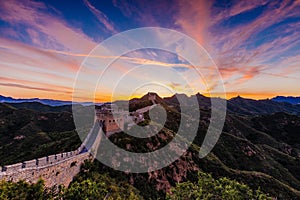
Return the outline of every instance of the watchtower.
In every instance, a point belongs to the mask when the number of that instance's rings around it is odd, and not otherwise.
[[[103,130],[105,133],[108,136],[116,132],[119,132],[124,130],[124,126],[125,120],[124,120],[126,113],[122,110],[117,108],[117,106],[113,104],[109,103],[106,103],[96,108],[96,113],[97,119],[103,126]]]

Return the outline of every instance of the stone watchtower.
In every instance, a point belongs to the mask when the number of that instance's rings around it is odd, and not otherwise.
[[[124,130],[124,126],[125,120],[124,121],[125,115],[125,114],[123,110],[118,109],[116,105],[109,103],[108,103],[101,105],[102,106],[96,108],[96,111],[97,121],[103,125],[103,130],[107,136],[109,136],[114,133],[119,132]]]

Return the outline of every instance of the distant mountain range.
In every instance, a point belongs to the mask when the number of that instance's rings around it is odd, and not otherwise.
[[[34,102],[39,103],[46,105],[53,106],[63,106],[75,104],[88,105],[94,104],[91,102],[80,102],[64,101],[60,100],[46,99],[32,98],[26,99],[20,98],[22,99],[17,99],[10,97],[8,97],[0,95],[0,102],[3,103],[30,103]]]
[[[232,113],[248,115],[270,114],[278,112],[284,112],[293,114],[300,115],[300,97],[290,97],[278,96],[271,99],[260,100],[256,100],[244,98],[239,96],[228,100],[227,103],[227,112]],[[4,103],[15,104],[12,106],[19,108],[27,108],[45,112],[66,111],[71,111],[71,104],[79,104],[85,106],[95,105],[91,102],[77,102],[47,99],[32,98],[28,99],[16,99],[11,97],[7,97],[0,95],[0,103]],[[139,106],[143,106],[152,105],[152,101],[147,101],[148,96],[146,95],[140,99],[137,98],[130,101],[130,110],[134,110],[139,109]],[[177,104],[177,96],[181,96],[181,98],[186,98],[189,103],[189,97],[184,94],[177,94],[171,97],[160,98],[156,93],[157,98],[156,99],[157,103],[163,104],[165,102],[172,104]],[[198,93],[194,95],[199,100],[199,106],[202,108],[210,108],[210,98],[209,98]],[[144,102],[142,105],[140,101]]]
[[[36,102],[41,103],[46,105],[55,106],[59,106],[72,105],[74,102],[70,101],[57,100],[49,99],[30,98],[29,99],[21,98],[17,99],[0,95],[0,103],[17,103]],[[283,102],[292,104],[297,105],[295,104],[300,104],[300,97],[286,96],[277,96],[269,100],[277,102]],[[90,105],[94,103],[90,102],[75,102],[76,104],[86,105]],[[232,99],[241,98],[239,96]]]
[[[274,101],[279,102],[285,102],[290,103],[295,105],[296,104],[300,104],[300,97],[286,96],[288,97],[282,96],[278,96],[271,99]]]

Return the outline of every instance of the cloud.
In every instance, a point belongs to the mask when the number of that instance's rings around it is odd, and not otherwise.
[[[137,27],[141,27],[139,26],[146,27],[144,26],[153,27],[168,27],[172,28],[173,24],[172,19],[173,16],[176,11],[176,8],[175,3],[167,1],[156,0],[152,0],[150,3],[148,0],[142,0],[136,1],[133,3],[129,1],[119,0],[113,0],[113,5],[123,13],[123,15],[132,20],[133,20],[138,23]]]
[[[213,17],[210,19],[212,20],[211,22],[212,24],[216,24],[223,21],[228,19],[229,18],[236,16],[242,13],[250,11],[258,7],[266,5],[268,2],[268,0],[257,0],[255,1],[234,1],[232,6],[225,9],[223,8],[218,8],[213,11]]]
[[[0,77],[0,81],[3,82],[11,84],[20,84],[34,86],[42,88],[55,88],[55,91],[68,91],[68,93],[72,92],[73,88],[72,87],[68,87],[57,84],[53,84],[43,83],[39,81],[25,80],[24,78],[22,79],[11,78],[5,77]]]
[[[240,1],[230,8],[224,10],[218,15],[219,19],[213,19],[210,24],[211,30],[211,41],[209,49],[212,56],[217,64],[221,69],[222,74],[228,79],[243,73],[244,75],[239,76],[235,87],[244,82],[255,78],[260,75],[275,76],[282,76],[282,74],[276,72],[274,62],[278,62],[280,60],[280,56],[288,52],[296,45],[300,38],[299,33],[299,26],[293,24],[293,22],[285,23],[280,23],[290,17],[300,16],[299,9],[299,2],[291,1],[275,2],[258,1],[254,2]],[[223,18],[230,20],[231,17],[239,15],[259,7],[261,6],[265,6],[265,8],[261,14],[256,18],[245,23],[227,27],[222,25],[218,24]],[[276,65],[280,68],[285,68],[287,65]],[[268,32],[262,32],[268,29]]]
[[[49,11],[52,7],[47,7],[44,3],[40,2],[30,1],[18,1],[13,0],[9,1],[0,1],[0,19],[10,24],[14,27],[15,31],[18,35],[19,39],[23,39],[24,31],[27,32],[29,38],[33,44],[43,48],[60,49],[68,51],[79,52],[89,52],[96,44],[93,40],[84,34],[79,28],[70,27],[63,19],[56,17],[60,15],[53,8],[52,11],[56,13],[56,16],[51,15]]]
[[[2,58],[1,61],[3,63],[10,63],[16,65],[20,64],[20,67],[26,65],[33,67],[37,69],[41,69],[54,71],[54,69],[57,71],[71,71],[76,72],[78,69],[80,60],[75,60],[60,56],[52,52],[48,52],[42,49],[32,46],[19,42],[3,38],[0,38],[0,47],[3,47],[0,50],[0,54]]]
[[[299,5],[294,2],[284,1],[281,3],[270,3],[262,14],[261,14],[255,19],[247,23],[242,24],[235,26],[231,26],[227,27],[221,26],[219,32],[217,28],[213,34],[213,40],[212,40],[215,47],[216,54],[224,53],[229,51],[236,52],[240,50],[240,48],[251,44],[255,38],[256,35],[267,28],[273,25],[283,21],[288,18],[295,15],[297,9],[299,9]],[[269,39],[277,39],[273,36]],[[277,34],[282,34],[282,32],[278,31]]]
[[[275,1],[259,0],[254,2],[250,1],[232,1],[229,6],[220,8],[208,1],[177,1],[176,5],[178,12],[173,16],[176,26],[182,31],[194,38],[198,42],[205,47],[217,65],[227,86],[237,88],[243,83],[247,82],[261,76],[270,76],[288,78],[284,73],[294,72],[299,65],[294,64],[288,68],[289,64],[277,64],[278,60],[287,58],[279,56],[285,54],[298,44],[300,40],[298,22],[281,23],[287,19],[293,17],[299,17],[300,13],[298,12],[300,3],[299,1]],[[262,12],[256,16],[253,13],[253,18],[243,23],[238,24],[222,23],[225,22],[230,22],[233,18],[246,13],[251,12],[255,9],[263,7]],[[285,71],[276,71],[276,68],[282,69],[287,68]],[[210,76],[206,76],[210,79],[214,79],[216,77]],[[233,79],[235,84],[231,84]],[[262,32],[268,29],[270,29],[266,32]]]
[[[184,32],[188,34],[195,39],[198,43],[203,44],[207,42],[206,40],[207,38],[206,31],[209,25],[210,18],[210,14],[212,3],[211,1],[199,0],[193,0],[189,1],[178,1],[179,13],[175,23],[181,27]]]
[[[104,13],[94,7],[88,0],[84,0],[84,2],[85,4],[98,20],[98,21],[104,25],[106,29],[112,33],[117,33],[116,29],[113,24]]]
[[[56,92],[72,94],[72,91],[65,91],[57,90],[49,88],[39,87],[34,87],[25,85],[10,83],[1,83],[0,81],[0,85],[10,87],[14,87],[24,89],[36,90],[43,91],[52,92]]]

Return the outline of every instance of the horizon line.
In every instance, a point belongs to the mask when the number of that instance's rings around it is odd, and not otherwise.
[[[141,98],[149,93],[148,91],[148,93],[141,95],[132,96],[132,97],[128,99],[121,99],[102,101],[97,101],[96,97],[94,101],[73,101],[72,99],[66,100],[68,99],[51,98],[35,97],[14,97],[14,95],[8,95],[10,96],[4,95],[0,95],[1,96],[8,98],[12,98],[16,100],[35,100],[33,99],[40,100],[52,100],[65,102],[84,103],[103,103],[119,101],[123,101],[130,100],[136,98]],[[239,97],[246,99],[259,100],[269,100],[278,97],[284,97],[288,98],[289,97],[295,97],[293,98],[300,97],[300,96],[295,95],[280,95],[276,94],[272,95],[266,95],[266,97],[262,98],[252,98],[248,96],[256,96],[256,94],[248,93],[225,93],[226,98],[224,98],[224,99],[228,100]],[[189,97],[194,96],[192,95],[200,94],[208,98],[223,98],[221,95],[208,93],[202,93],[198,92],[194,94],[189,95],[184,93],[176,93],[172,95],[160,95],[159,93],[155,92],[150,92],[150,93],[156,93],[159,97],[164,98],[170,97],[176,94],[183,94]],[[228,94],[233,94],[231,95],[226,95]]]

